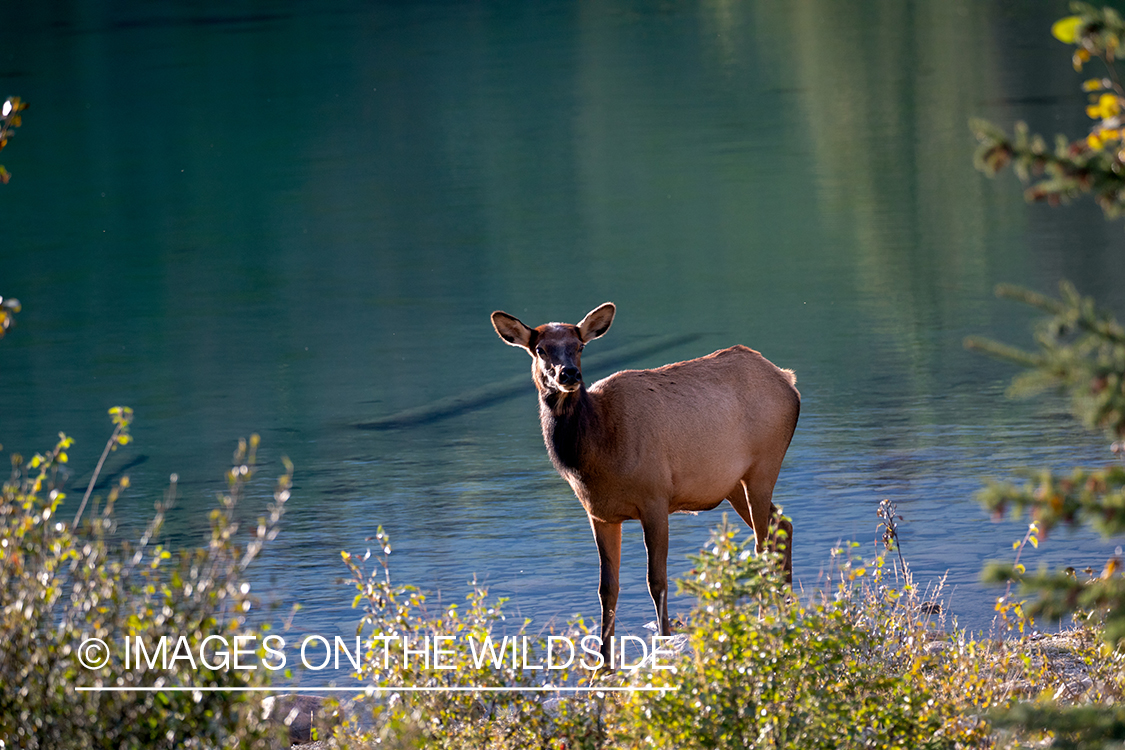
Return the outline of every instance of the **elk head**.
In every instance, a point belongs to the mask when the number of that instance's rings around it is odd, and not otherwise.
[[[533,376],[539,392],[556,392],[571,393],[579,390],[583,384],[581,369],[581,353],[586,343],[603,335],[609,328],[615,314],[615,306],[611,303],[605,303],[592,311],[577,325],[550,323],[534,328],[529,327],[513,316],[501,311],[494,312],[491,317],[496,332],[507,344],[525,349],[533,357]]]

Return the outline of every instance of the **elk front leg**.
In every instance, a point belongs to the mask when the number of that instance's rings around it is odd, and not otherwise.
[[[662,512],[656,516],[641,520],[648,561],[647,583],[654,604],[660,635],[665,636],[672,635],[668,612],[667,595],[668,516]]]
[[[612,640],[615,630],[616,609],[619,591],[619,576],[621,541],[621,524],[603,522],[590,518],[599,556],[600,572],[599,596],[601,604],[601,653],[605,661],[605,668],[613,670],[612,647]]]

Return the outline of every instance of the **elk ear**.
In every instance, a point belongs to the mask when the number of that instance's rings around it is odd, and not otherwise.
[[[582,342],[586,343],[601,336],[608,331],[615,315],[615,304],[607,302],[589,313],[585,317],[578,325],[579,333]]]
[[[530,351],[530,341],[532,330],[518,319],[502,311],[494,311],[491,316],[493,326],[500,338],[510,345],[520,347]]]

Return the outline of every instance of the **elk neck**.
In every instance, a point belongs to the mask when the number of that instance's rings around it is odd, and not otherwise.
[[[552,462],[559,471],[572,474],[582,474],[585,450],[594,438],[597,421],[595,405],[584,384],[576,391],[566,392],[548,388],[537,382],[539,389],[540,419],[545,443]]]

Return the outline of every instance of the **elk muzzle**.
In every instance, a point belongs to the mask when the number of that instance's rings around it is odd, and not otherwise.
[[[575,389],[582,383],[581,373],[577,366],[559,366],[556,381],[565,390],[570,390]]]

